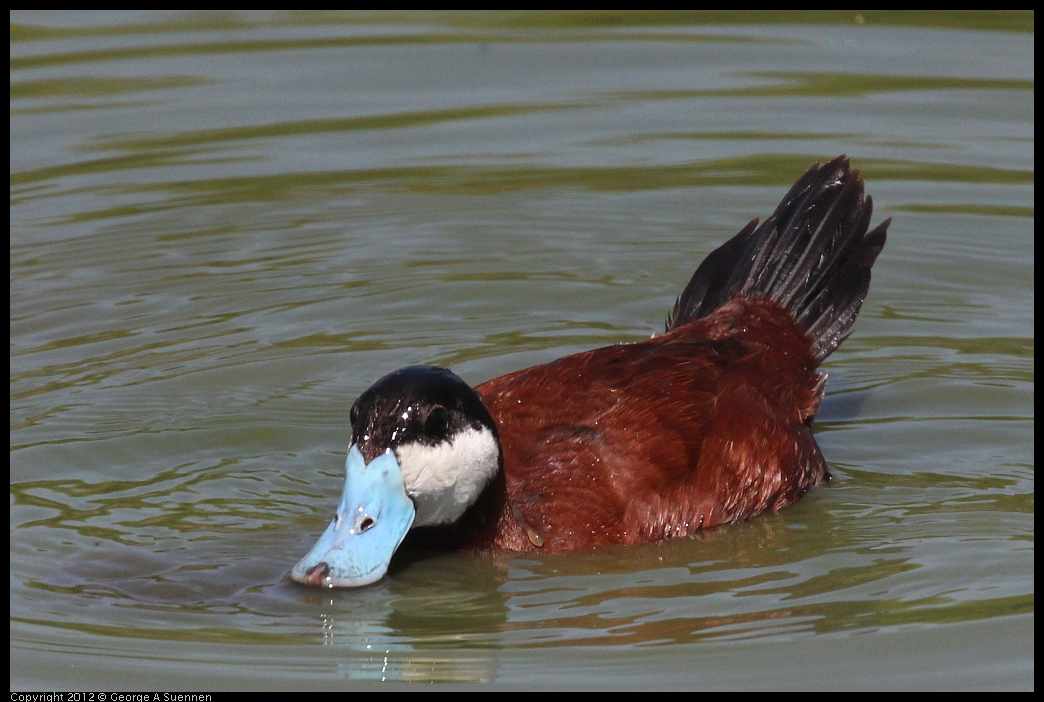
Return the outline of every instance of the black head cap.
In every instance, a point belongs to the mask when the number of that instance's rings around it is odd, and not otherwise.
[[[468,428],[488,428],[496,435],[496,428],[490,415],[482,403],[480,394],[448,369],[431,366],[410,366],[395,371],[378,380],[355,401],[350,414],[354,442],[368,463],[389,448],[393,450],[401,445],[417,442],[433,446]]]

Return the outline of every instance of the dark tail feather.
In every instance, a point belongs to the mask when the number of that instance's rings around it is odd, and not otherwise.
[[[706,316],[735,297],[766,298],[788,310],[811,338],[817,362],[821,362],[845,339],[855,321],[870,284],[872,266],[885,243],[889,219],[868,233],[873,200],[863,197],[864,185],[858,170],[852,171],[844,154],[824,166],[814,165],[795,183],[775,211],[761,226],[756,219],[708,256],[698,268],[667,319],[667,331]]]

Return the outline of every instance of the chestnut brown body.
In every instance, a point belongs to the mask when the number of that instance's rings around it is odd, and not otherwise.
[[[824,378],[815,368],[847,336],[869,287],[870,269],[885,242],[887,221],[868,233],[872,202],[863,198],[863,182],[842,156],[821,168],[815,166],[798,181],[764,225],[753,222],[708,257],[680,297],[664,334],[639,343],[599,348],[490,380],[475,387],[495,423],[501,448],[501,469],[473,506],[454,525],[414,530],[407,542],[444,548],[562,550],[604,544],[636,544],[684,535],[784,507],[829,478],[823,456],[809,428],[823,394]]]

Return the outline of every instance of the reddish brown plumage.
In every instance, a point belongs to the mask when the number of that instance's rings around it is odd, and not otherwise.
[[[544,539],[543,549],[558,550],[608,543],[642,543],[690,533],[785,506],[825,478],[825,463],[808,427],[822,393],[809,340],[786,312],[769,301],[737,299],[707,317],[641,343],[600,348],[488,381],[477,388],[499,429],[508,501]],[[536,549],[507,505],[477,546],[526,550]]]
[[[476,387],[498,429],[503,468],[476,503],[451,527],[419,530],[415,543],[486,550],[562,550],[602,544],[651,542],[746,519],[768,510],[779,510],[828,478],[823,456],[809,429],[823,393],[823,378],[815,368],[847,335],[869,287],[871,266],[884,244],[888,221],[867,233],[873,203],[863,196],[863,183],[842,156],[821,168],[814,166],[794,186],[772,216],[755,230],[754,222],[706,259],[679,300],[665,333],[640,343],[600,348],[490,380]]]

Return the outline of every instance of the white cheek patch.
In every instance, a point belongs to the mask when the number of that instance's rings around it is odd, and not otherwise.
[[[400,446],[396,452],[407,494],[414,502],[417,513],[413,526],[426,526],[451,523],[457,520],[478,497],[498,469],[499,450],[497,440],[489,429],[474,429],[470,428],[435,446],[428,446],[418,443]]]

